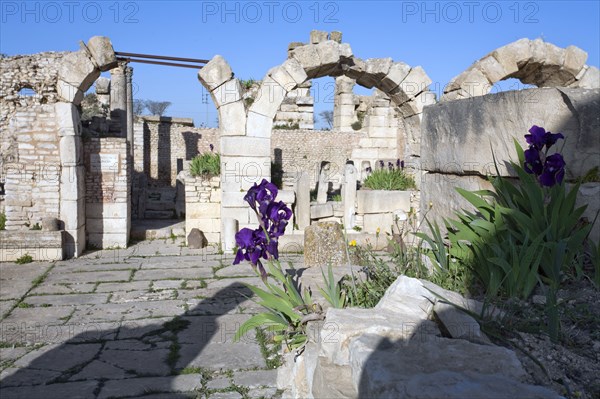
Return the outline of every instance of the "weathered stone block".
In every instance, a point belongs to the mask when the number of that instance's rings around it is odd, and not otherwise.
[[[233,78],[233,73],[229,65],[221,55],[217,55],[212,58],[210,62],[203,67],[198,73],[198,77],[200,81],[211,93],[214,89]]]
[[[340,43],[342,42],[342,32],[336,31],[332,31],[330,34],[330,40]]]
[[[225,105],[235,102],[241,101],[241,87],[240,83],[238,79],[231,79],[211,91],[211,96],[216,107],[218,108]]]
[[[310,43],[313,44],[321,43],[322,42],[328,40],[328,32],[325,31],[313,30],[310,33]]]
[[[186,207],[186,217],[193,219],[204,219],[202,218],[210,219],[218,217],[221,211],[221,205],[214,203],[194,203]]]
[[[290,58],[281,65],[288,73],[294,80],[298,85],[306,81],[308,77],[302,65],[297,59]]]
[[[348,263],[347,250],[341,224],[333,222],[319,222],[306,227],[304,231],[304,261],[305,267],[321,267],[325,268],[330,264],[334,267],[344,265]]]
[[[61,162],[62,166],[77,166],[82,164],[82,142],[80,136],[63,136],[60,140],[60,150]]]
[[[268,138],[271,136],[271,132],[273,124],[273,116],[269,117],[255,112],[249,111],[248,113],[246,125],[246,135],[250,137],[259,137]]]
[[[87,47],[100,71],[107,71],[117,66],[117,62],[113,47],[111,42],[108,37],[98,36],[94,36],[87,42]]]
[[[100,75],[100,72],[88,57],[85,51],[79,50],[80,51],[68,53],[62,60],[58,74],[59,80],[66,82],[84,92],[89,88]]]
[[[291,76],[284,66],[277,66],[268,71],[267,74],[269,76],[276,82],[283,87],[286,92],[293,90],[297,87],[297,83],[294,77]]]
[[[505,79],[508,75],[508,73],[502,64],[500,64],[493,56],[489,55],[478,61],[476,65],[483,73],[492,84]]]
[[[250,108],[250,112],[252,112],[266,116],[272,120],[275,116],[277,111],[286,95],[287,91],[271,77],[267,76],[263,80],[256,97]]]
[[[109,95],[110,93],[110,84],[111,82],[109,78],[104,77],[100,76],[96,81],[95,84],[95,88],[96,94],[101,95]]]
[[[63,101],[77,105],[79,105],[83,98],[84,94],[78,87],[61,79],[58,79],[57,84],[57,93],[60,99]]]
[[[356,78],[358,84],[367,88],[371,88],[379,84],[384,77],[388,74],[390,69],[393,62],[392,58],[373,58],[371,59],[367,59],[364,65],[364,72],[361,76]]]
[[[393,212],[400,209],[406,211],[410,210],[410,191],[396,191],[374,190],[359,190],[357,193],[357,212],[360,214]]]
[[[319,219],[333,216],[334,213],[332,204],[330,203],[325,203],[321,204],[317,204],[311,205],[310,210],[311,219]]]
[[[385,233],[391,233],[394,220],[393,213],[389,212],[381,213],[365,214],[363,220],[363,231],[370,233],[376,233],[378,230],[381,236],[385,238]]]
[[[318,73],[315,77],[325,76],[329,74],[335,74],[334,69],[339,68],[340,54],[339,44],[333,41],[329,40],[320,43],[316,45],[316,49],[320,60],[321,66],[319,69]],[[340,72],[341,74],[341,67]]]
[[[75,201],[85,197],[85,167],[80,165],[81,166],[63,166],[61,170],[60,187],[60,192],[61,200]]]
[[[83,198],[76,201],[65,200],[61,201],[60,208],[60,219],[64,222],[64,226],[65,230],[75,230],[80,228],[85,225],[85,199]]]
[[[311,79],[318,75],[318,72],[321,66],[321,61],[315,45],[307,45],[296,48],[291,51],[291,56],[299,62],[302,66],[309,79]]]
[[[219,129],[222,136],[244,136],[246,132],[246,114],[244,105],[242,101],[238,101],[222,105],[218,108],[219,118]]]
[[[402,82],[408,75],[411,69],[410,66],[402,62],[396,62],[391,65],[388,73],[381,81],[378,86],[387,93],[391,92],[394,89],[399,86]]]

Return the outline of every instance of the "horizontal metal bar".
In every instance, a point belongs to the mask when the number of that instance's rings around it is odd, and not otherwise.
[[[184,64],[158,61],[145,60],[141,59],[130,58],[122,57],[117,57],[118,62],[119,61],[131,62],[142,63],[160,65],[169,66],[182,67],[186,68],[199,69],[203,68],[203,65]]]
[[[186,58],[167,56],[152,55],[144,54],[133,53],[121,52],[114,52],[118,56],[132,57],[143,58],[156,59],[165,60],[178,61],[189,62],[204,63],[208,63],[209,60]]]

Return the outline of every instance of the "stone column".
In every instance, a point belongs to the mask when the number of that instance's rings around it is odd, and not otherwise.
[[[344,176],[344,184],[342,193],[342,197],[344,212],[344,225],[345,229],[352,229],[355,224],[355,206],[357,186],[357,171],[354,165],[350,163],[345,165]]]
[[[345,76],[340,76],[336,78],[333,117],[333,129],[346,132],[354,131],[352,124],[357,121],[358,121],[356,113],[357,100],[353,93],[353,88],[356,83],[355,80]]]
[[[321,167],[318,184],[317,193],[317,203],[322,204],[327,203],[327,196],[329,185],[329,180],[330,162],[323,162]]]
[[[133,104],[132,81],[133,71],[132,67],[127,66],[125,69],[126,73],[126,84],[127,106],[126,110],[127,116],[127,121],[126,125],[127,133],[127,140],[129,147],[130,158],[132,162],[134,158],[134,125]]]
[[[301,172],[297,175],[296,196],[296,208],[295,212],[296,220],[299,229],[302,231],[310,225],[310,178],[307,172]]]
[[[111,124],[111,131],[117,132],[121,133],[121,137],[127,137],[126,111],[127,107],[127,93],[125,71],[125,63],[119,63],[118,66],[110,70],[111,75],[110,94],[110,117],[115,122]]]
[[[227,252],[232,250],[236,248],[237,244],[235,238],[235,236],[238,231],[238,220],[233,218],[228,218],[226,217],[221,219],[221,236],[222,250]]]
[[[110,79],[103,77],[99,77],[96,81],[95,85],[95,89],[98,100],[101,105],[107,107],[105,108],[110,108]]]

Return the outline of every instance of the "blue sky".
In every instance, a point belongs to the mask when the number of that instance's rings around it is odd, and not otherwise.
[[[237,77],[261,79],[269,68],[280,64],[286,59],[288,43],[295,41],[308,41],[310,30],[342,31],[344,42],[350,43],[355,55],[361,58],[390,57],[413,66],[421,65],[439,88],[443,87],[448,81],[481,57],[496,48],[523,37],[534,39],[539,37],[561,47],[576,45],[589,53],[588,64],[598,66],[600,53],[600,1],[279,1],[2,1],[0,5],[0,52],[10,55],[50,51],[77,50],[79,40],[86,41],[95,34],[111,37],[115,50],[120,51],[209,59],[219,53],[229,62]],[[203,104],[203,88],[196,79],[197,70],[134,64],[135,98],[173,102],[167,113],[173,116],[193,117],[197,125],[202,121],[215,126],[216,113],[212,104]],[[332,85],[327,85],[327,79],[321,79],[314,85],[319,95],[317,110],[331,109],[333,105],[323,103],[331,98]]]

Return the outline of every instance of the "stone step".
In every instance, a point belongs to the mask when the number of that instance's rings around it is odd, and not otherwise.
[[[174,214],[173,210],[146,210],[144,213],[144,218],[147,219],[172,219],[174,218]]]

